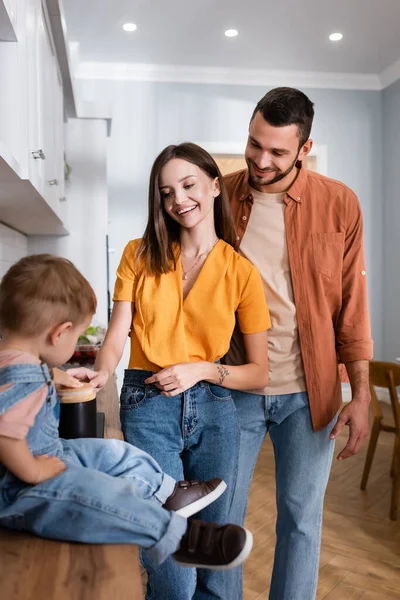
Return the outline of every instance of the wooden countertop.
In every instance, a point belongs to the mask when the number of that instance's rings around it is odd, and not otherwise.
[[[97,411],[105,413],[105,437],[116,437],[123,439],[120,426],[119,405],[119,399],[115,375],[113,375],[104,387],[97,395]]]
[[[96,545],[64,543],[40,539],[29,534],[0,529],[0,598],[4,600],[143,600],[138,548],[132,545]],[[115,375],[98,395],[98,410],[105,412],[106,437],[122,437],[119,420],[119,403]]]

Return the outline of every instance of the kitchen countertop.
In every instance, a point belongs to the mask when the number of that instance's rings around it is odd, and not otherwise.
[[[105,437],[117,437],[123,440],[120,426],[119,407],[119,400],[115,373],[108,381],[104,388],[98,392],[96,399],[97,399],[97,410],[105,413]]]

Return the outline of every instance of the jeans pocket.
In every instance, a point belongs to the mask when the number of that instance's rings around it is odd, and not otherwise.
[[[210,396],[212,398],[219,401],[231,401],[232,399],[231,391],[230,390],[219,385],[207,383],[206,386],[206,390]]]
[[[120,407],[121,411],[126,411],[134,409],[140,407],[144,402],[146,398],[146,386],[132,386],[123,384],[121,391],[120,402]]]

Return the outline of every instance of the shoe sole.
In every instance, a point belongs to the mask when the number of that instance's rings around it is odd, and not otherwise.
[[[251,552],[253,544],[253,535],[249,530],[245,529],[244,530],[246,533],[246,538],[244,546],[242,550],[238,556],[232,561],[228,564],[222,565],[210,565],[204,564],[188,563],[182,562],[172,557],[175,563],[181,567],[194,568],[208,569],[216,571],[223,571],[232,569],[240,565],[247,559]]]
[[[223,481],[211,492],[205,496],[184,507],[174,512],[181,516],[188,518],[195,514],[215,501],[223,494],[227,487],[226,483]]]

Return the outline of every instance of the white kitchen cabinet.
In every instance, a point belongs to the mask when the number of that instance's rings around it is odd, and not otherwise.
[[[61,218],[63,212],[61,199],[64,194],[64,172],[63,163],[64,145],[63,132],[64,118],[62,85],[45,6],[41,0],[7,0],[17,5],[15,22],[17,42],[0,42],[0,220],[27,234],[63,234],[68,233]]]
[[[0,0],[0,41],[16,41],[17,37],[16,31],[17,15],[17,4],[18,0]]]
[[[28,87],[27,104],[28,126],[28,137],[26,151],[25,155],[27,171],[26,176],[39,193],[43,192],[44,169],[44,162],[47,158],[43,149],[43,133],[41,120],[40,73],[40,43],[39,20],[42,9],[40,0],[26,0],[27,9],[26,18],[27,73]]]
[[[60,200],[63,195],[63,150],[64,146],[63,137],[63,91],[54,49],[45,13],[41,4],[33,0],[36,7],[36,19],[35,33],[33,37],[29,71],[31,76],[29,82],[31,102],[28,107],[28,115],[30,126],[29,142],[30,150],[28,154],[29,160],[29,177],[32,183],[53,209],[58,213]]]

